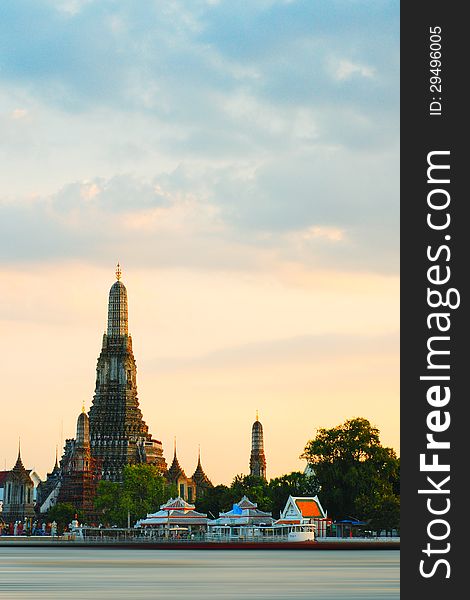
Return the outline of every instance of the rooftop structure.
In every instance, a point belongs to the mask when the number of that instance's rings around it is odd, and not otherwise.
[[[289,496],[284,509],[281,513],[280,518],[275,522],[274,526],[298,526],[315,525],[315,532],[317,536],[322,536],[326,535],[326,528],[331,522],[321,504],[318,496],[310,497],[295,497]]]
[[[233,505],[232,510],[224,513],[220,513],[219,518],[214,520],[210,524],[211,526],[222,525],[232,525],[236,526],[245,525],[257,525],[261,524],[266,525],[272,525],[273,520],[271,513],[261,511],[257,507],[257,503],[251,502],[247,496],[243,496],[239,502]]]
[[[162,536],[169,537],[176,537],[180,535],[189,535],[206,531],[207,527],[208,519],[206,514],[197,512],[194,505],[187,502],[182,497],[178,497],[174,499],[172,498],[167,502],[160,506],[160,510],[154,513],[148,514],[146,518],[139,520],[134,527],[151,528]]]
[[[23,521],[27,518],[34,517],[34,482],[30,475],[30,471],[27,471],[22,463],[20,446],[19,448],[17,460],[12,470],[8,472],[3,476],[4,496],[3,500],[2,517],[6,522]]]
[[[205,473],[201,465],[201,461],[200,448],[198,454],[198,461],[196,469],[192,476],[192,479],[196,486],[196,496],[200,498],[200,497],[204,495],[208,488],[214,487],[211,481]]]

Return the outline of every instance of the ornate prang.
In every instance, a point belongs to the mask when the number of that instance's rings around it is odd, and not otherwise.
[[[256,419],[252,427],[252,445],[250,461],[250,475],[260,477],[266,480],[266,460],[264,451],[263,428],[258,416],[258,411],[256,411]]]
[[[122,471],[125,465],[144,462],[157,465],[162,471],[167,471],[161,442],[153,439],[143,419],[138,400],[136,366],[132,348],[132,339],[128,332],[128,313],[127,290],[121,280],[121,270],[118,262],[116,273],[117,281],[112,285],[109,295],[107,332],[104,334],[101,352],[97,364],[97,372],[95,392],[92,405],[89,412],[90,424],[90,440],[92,455],[102,463],[102,478],[119,482],[122,478]]]
[[[89,430],[89,419],[87,414],[82,410],[77,419],[76,439],[69,440],[69,447],[61,462],[61,475],[60,488],[58,492],[57,502],[71,503],[77,510],[81,512],[86,521],[96,520],[98,516],[94,507],[94,500],[99,479],[101,475],[100,463],[91,454]]]

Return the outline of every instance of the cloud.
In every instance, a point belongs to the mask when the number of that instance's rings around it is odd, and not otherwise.
[[[348,60],[341,60],[334,68],[334,76],[339,80],[343,80],[350,79],[354,74],[358,74],[363,77],[370,78],[374,77],[375,73],[375,69],[368,66],[354,63]]]
[[[397,270],[398,224],[398,4],[392,1],[325,2],[261,0],[242,7],[232,3],[148,3],[65,0],[61,3],[20,0],[6,5],[0,27],[0,116],[1,204],[4,260],[60,256],[105,256],[115,245],[127,246],[131,254],[148,256],[163,253],[167,260],[203,264],[245,264],[250,254],[276,253],[284,259],[309,264],[388,271]],[[214,250],[222,242],[228,253]]]

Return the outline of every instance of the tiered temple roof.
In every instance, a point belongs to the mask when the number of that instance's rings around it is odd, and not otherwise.
[[[192,477],[193,480],[196,484],[198,492],[205,489],[209,487],[213,487],[213,484],[205,473],[202,467],[201,462],[200,451],[199,449],[198,456],[198,461],[196,469]]]
[[[172,483],[177,483],[178,479],[182,478],[187,479],[187,478],[183,469],[179,463],[177,456],[176,445],[176,441],[175,439],[174,451],[174,455],[172,463],[166,474],[167,479]]]
[[[280,518],[275,524],[304,524],[313,522],[317,519],[325,519],[327,516],[319,500],[318,496],[310,497],[295,497],[289,496],[284,509],[281,513]]]
[[[160,506],[160,510],[154,513],[147,514],[147,517],[137,522],[136,527],[161,526],[170,529],[176,527],[185,527],[207,525],[208,519],[206,514],[197,512],[194,505],[190,504],[180,497],[173,499],[172,497],[168,502]]]
[[[17,460],[12,470],[7,473],[3,481],[4,487],[3,512],[2,516],[7,521],[14,521],[19,520],[23,521],[26,517],[30,517],[34,516],[34,483],[30,475],[30,471],[26,470],[22,462],[21,455],[21,451],[19,446]]]
[[[238,503],[234,504],[232,510],[224,513],[220,513],[219,518],[210,522],[210,526],[227,525],[257,525],[259,524],[270,525],[274,522],[271,513],[262,511],[257,508],[257,503],[251,502],[247,496],[243,496],[241,500]]]

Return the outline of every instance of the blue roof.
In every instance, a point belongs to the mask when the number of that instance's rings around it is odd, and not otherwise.
[[[339,521],[335,521],[336,524],[340,523],[358,525],[366,525],[366,523],[362,521],[356,520],[341,520]]]

